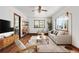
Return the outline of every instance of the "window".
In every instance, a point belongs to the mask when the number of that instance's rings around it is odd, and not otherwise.
[[[43,20],[34,20],[34,28],[44,28],[45,26],[45,21]]]
[[[58,30],[68,30],[68,21],[66,17],[60,16],[62,17],[58,17],[55,22],[56,27],[54,27]]]

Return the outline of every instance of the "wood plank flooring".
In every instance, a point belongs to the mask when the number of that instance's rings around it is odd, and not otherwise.
[[[14,42],[13,44],[12,44],[9,46],[1,50],[0,49],[0,53],[17,53],[15,52],[19,50],[19,49]],[[31,35],[26,35],[25,37],[20,40],[25,44],[26,44],[31,37]]]
[[[19,49],[14,42],[13,44],[12,44],[9,46],[5,48],[0,50],[0,53],[16,53]],[[20,40],[25,44],[28,42],[28,39],[29,41],[32,35],[27,35]],[[72,48],[71,49],[71,51],[75,51],[77,53],[79,53],[79,50],[76,48],[72,46],[69,45],[65,47],[68,49]],[[64,46],[65,46],[65,45],[64,44]],[[72,53],[73,52],[71,52],[71,53]]]

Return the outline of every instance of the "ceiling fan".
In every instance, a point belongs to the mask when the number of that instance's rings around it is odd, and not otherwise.
[[[34,10],[32,10],[32,12],[37,11],[40,13],[42,11],[47,12],[47,10],[43,9],[42,10],[42,6],[38,6],[38,8]]]

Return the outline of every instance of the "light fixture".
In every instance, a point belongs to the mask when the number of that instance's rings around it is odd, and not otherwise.
[[[34,11],[33,9],[32,12],[38,11],[36,12],[40,13],[43,12],[41,11],[47,12],[47,10],[43,8],[41,7],[43,6],[36,6]]]
[[[66,12],[66,16],[69,16],[69,12]]]
[[[63,16],[64,20],[68,20],[69,18],[69,12],[66,12],[65,16],[64,17]]]

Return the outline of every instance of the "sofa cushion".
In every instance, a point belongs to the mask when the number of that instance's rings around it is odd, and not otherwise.
[[[63,31],[59,31],[57,35],[57,36],[61,35],[65,35],[65,32]]]

